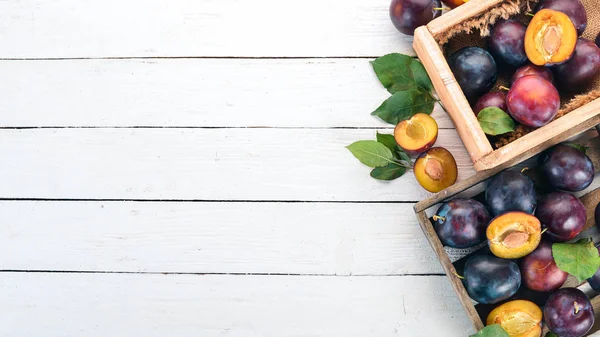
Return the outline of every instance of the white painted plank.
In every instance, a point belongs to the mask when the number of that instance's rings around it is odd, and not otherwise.
[[[445,277],[310,277],[194,275],[174,275],[2,273],[0,277],[0,299],[4,310],[0,318],[0,334],[4,336],[15,335],[57,337],[61,336],[118,337],[143,335],[149,337],[177,336],[182,337],[202,336],[263,337],[309,336],[380,337],[404,336],[419,337],[444,336],[466,336],[473,332],[469,322]]]
[[[378,201],[418,201],[431,195],[419,186],[411,173],[393,182],[376,181],[369,176],[369,169],[358,162],[345,147],[356,140],[375,138],[375,130],[247,129],[42,129],[11,130],[0,131],[0,157],[6,160],[0,167],[0,198],[180,199],[217,200],[255,200]],[[459,179],[474,174],[471,162],[454,130],[441,130],[437,144],[450,149],[459,164]]]
[[[6,201],[0,203],[0,270],[46,270],[144,272],[229,273],[323,274],[332,275],[394,275],[444,273],[418,225],[410,204],[247,203],[83,202]]]
[[[118,57],[227,56],[261,57],[302,56],[377,56],[393,51],[411,53],[410,42],[412,38],[398,33],[390,23],[388,11],[389,0],[366,1],[362,0],[305,0],[300,3],[276,0],[243,1],[239,0],[173,0],[169,1],[153,0],[138,1],[130,0],[58,0],[50,2],[40,0],[0,1],[0,58]]]
[[[0,87],[4,99],[0,100],[0,125],[9,127],[38,126],[154,126],[252,127],[256,126],[277,127],[394,127],[369,114],[390,96],[377,80],[367,59],[283,60],[257,59],[246,60],[234,59],[161,59],[157,60],[104,60],[0,61],[0,71],[3,75]],[[433,115],[441,128],[453,128],[452,123],[446,113],[438,106]]]

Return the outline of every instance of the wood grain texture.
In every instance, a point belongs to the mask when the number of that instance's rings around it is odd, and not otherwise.
[[[0,273],[0,297],[4,310],[0,318],[0,334],[10,336],[18,326],[21,336],[36,336],[42,331],[46,337],[73,336],[102,337],[109,336],[120,337],[142,335],[150,337],[177,336],[181,337],[212,336],[309,336],[313,337],[348,336],[358,337],[369,336],[391,337],[396,336],[426,337],[435,336],[467,336],[472,332],[469,322],[460,312],[460,306],[445,277],[322,277],[189,275],[72,274]]]
[[[140,57],[207,56],[252,57],[379,56],[392,51],[411,53],[410,37],[398,33],[389,22],[389,0],[366,1],[360,0],[306,0],[291,7],[290,2],[274,0],[249,1],[235,0],[216,0],[126,1],[60,0],[49,2],[38,0],[0,1],[0,30],[0,58]]]
[[[455,121],[456,130],[463,142],[473,163],[477,162],[483,157],[493,152],[493,150],[490,143],[482,129],[469,104],[451,70],[440,47],[427,28],[424,26],[418,28],[415,32],[415,40],[413,46],[431,78],[432,82],[439,97],[451,118]]]
[[[312,274],[329,275],[394,275],[443,273],[440,265],[419,228],[410,204],[351,204],[273,203],[110,202],[70,202],[0,201],[0,270],[54,270],[87,271],[148,272]],[[463,255],[453,255],[451,259],[458,260]]]
[[[0,102],[0,111],[6,112],[0,119],[0,126],[7,127],[91,127],[119,127],[138,126],[171,127],[362,127],[394,128],[369,114],[391,95],[379,83],[367,59],[157,59],[153,60],[67,60],[37,61],[0,61],[0,72],[5,75],[0,87],[4,97]],[[453,128],[452,122],[438,104],[433,115],[441,128]]]
[[[379,182],[370,177],[368,168],[360,164],[345,147],[355,141],[375,138],[375,130],[242,129],[100,129],[91,131],[87,129],[28,129],[24,130],[3,130],[0,134],[0,157],[12,159],[0,167],[0,198],[132,199],[255,200],[350,201],[416,201],[431,195],[419,186],[410,172],[394,182]],[[454,155],[459,166],[459,178],[463,179],[473,173],[472,166],[453,130],[441,130],[437,143],[449,149]]]

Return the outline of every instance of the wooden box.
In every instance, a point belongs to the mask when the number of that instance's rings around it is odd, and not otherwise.
[[[445,55],[451,51],[453,42],[457,44],[464,43],[465,35],[469,41],[478,41],[482,46],[490,26],[501,18],[516,17],[524,18],[524,13],[538,0],[472,0],[415,30],[413,47],[432,80],[436,91],[443,105],[450,116],[472,160],[477,172],[503,166],[526,153],[536,153],[583,131],[599,122],[600,108],[600,83],[583,95],[564,98],[559,115],[569,113],[536,130],[531,131],[506,145],[493,147],[489,138],[485,135],[460,87],[449,68]],[[589,15],[593,7],[597,7],[596,0],[582,0],[588,11],[588,28],[583,36],[594,40],[600,27],[600,14]],[[591,26],[590,21],[599,23]],[[594,13],[599,11],[594,9]]]
[[[483,328],[486,317],[492,309],[505,302],[517,299],[526,299],[535,302],[542,307],[549,294],[531,291],[522,286],[518,292],[508,300],[492,305],[478,304],[469,297],[461,280],[457,275],[462,272],[462,268],[467,259],[481,250],[487,249],[487,243],[470,249],[456,249],[444,247],[436,234],[431,216],[435,213],[442,202],[455,198],[473,198],[479,200],[484,200],[485,181],[503,170],[502,166],[498,166],[491,169],[479,172],[469,178],[450,187],[415,205],[414,209],[421,227],[438,258],[458,297],[464,309],[476,330]],[[590,188],[578,195],[585,206],[587,211],[587,225],[580,237],[592,237],[596,243],[600,242],[600,228],[595,226],[594,213],[595,207],[600,201],[600,188]],[[600,138],[596,131],[588,131],[582,135],[582,139],[577,142],[587,147],[587,154],[592,159],[596,172],[595,186],[599,186],[600,158]],[[600,294],[593,291],[586,282],[580,284],[570,275],[563,287],[577,287],[584,291],[590,298],[596,314],[596,324],[589,334],[600,331]],[[521,170],[525,168],[535,171],[536,158],[522,162],[526,157],[521,154],[509,162],[514,165],[513,170]]]

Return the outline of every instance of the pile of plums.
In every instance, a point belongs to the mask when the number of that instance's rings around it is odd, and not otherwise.
[[[549,186],[549,193],[541,194],[540,190],[528,176],[520,172],[508,170],[500,173],[488,180],[483,202],[472,199],[455,199],[443,203],[433,217],[433,224],[440,241],[446,246],[456,248],[471,248],[487,242],[488,249],[480,249],[466,260],[462,275],[465,288],[472,299],[483,304],[495,304],[506,302],[494,309],[487,318],[487,324],[499,324],[512,336],[540,337],[542,320],[558,336],[584,336],[594,324],[594,313],[590,301],[583,292],[575,288],[561,288],[569,275],[557,267],[552,254],[552,243],[572,241],[583,231],[587,219],[586,210],[582,202],[570,192],[582,191],[592,184],[595,172],[591,159],[576,145],[569,143],[561,143],[542,153],[538,159],[538,166],[535,170]],[[534,291],[552,293],[545,304],[543,310],[531,301],[520,299],[509,301],[522,286]],[[596,291],[600,291],[600,269],[588,282]]]
[[[465,47],[453,53],[448,59],[449,65],[466,98],[472,103],[475,114],[488,107],[496,107],[505,111],[518,123],[533,128],[538,128],[547,124],[556,117],[560,107],[561,99],[559,92],[569,95],[583,92],[591,87],[600,72],[600,49],[596,43],[581,37],[587,25],[586,11],[580,0],[541,0],[535,9],[535,14],[528,25],[513,19],[503,20],[495,24],[491,29],[486,49],[478,47]],[[504,87],[496,92],[489,91],[496,86],[499,71],[511,75],[509,88]]]
[[[425,25],[437,17],[441,15],[442,11],[440,0],[392,0],[390,7],[390,17],[393,24],[402,34],[413,35],[416,28],[420,26]],[[470,0],[443,0],[443,3],[450,8],[455,8]]]

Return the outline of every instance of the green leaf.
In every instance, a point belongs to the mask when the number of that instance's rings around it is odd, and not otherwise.
[[[382,134],[378,132],[376,134],[376,138],[378,142],[383,144],[392,151],[397,151],[395,150],[401,149],[397,144],[396,140],[392,134]]]
[[[391,150],[395,158],[399,160],[404,166],[408,167],[412,167],[412,161],[410,156],[399,146],[395,140],[394,136],[390,134],[382,134],[377,132],[376,136],[377,141],[383,144]]]
[[[429,114],[433,111],[435,100],[430,94],[417,90],[411,90],[407,91],[400,91],[395,93],[378,107],[372,114],[373,115],[377,116],[386,122],[395,125],[402,121],[410,118],[417,113],[425,113]]]
[[[546,337],[558,337],[557,335],[552,332],[548,332],[545,336]]]
[[[484,132],[489,135],[499,135],[515,131],[515,124],[513,120],[507,113],[500,109],[496,107],[489,107],[480,111],[477,118]]]
[[[378,78],[384,87],[392,94],[399,91],[418,89],[424,92],[431,92],[433,87],[432,83],[422,63],[413,57],[397,53],[393,53],[381,57],[371,62],[374,70]]]
[[[376,141],[370,140],[356,141],[347,147],[358,160],[365,165],[372,168],[382,167],[394,162],[394,157],[391,150],[384,145]]]
[[[395,163],[391,163],[383,167],[378,167],[373,169],[370,174],[373,178],[381,180],[393,180],[402,176],[406,172],[406,168]]]
[[[579,150],[585,154],[587,153],[587,147],[581,145],[576,143],[569,142],[565,142],[564,144],[570,146]]]
[[[577,278],[580,283],[594,275],[596,271],[600,268],[600,259],[598,250],[590,239],[582,239],[574,243],[554,243],[552,246],[552,254],[557,265],[560,269],[572,275]]]
[[[510,337],[508,333],[499,325],[497,324],[493,324],[495,325],[491,325],[487,326],[475,334],[470,336],[471,337]]]

